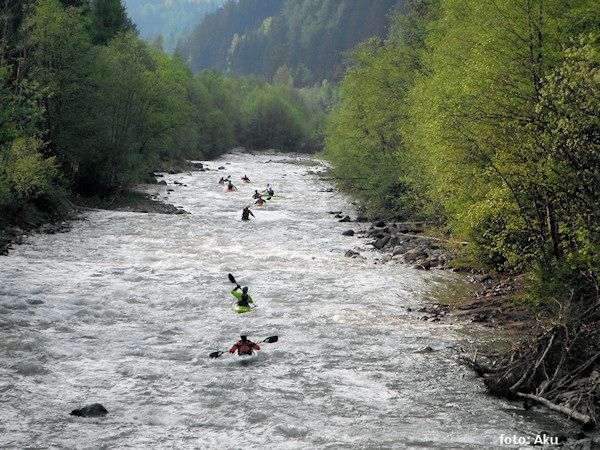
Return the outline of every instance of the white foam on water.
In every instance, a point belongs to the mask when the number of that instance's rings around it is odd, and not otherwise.
[[[340,223],[329,211],[357,216],[348,200],[309,172],[324,169],[324,163],[301,155],[231,153],[207,165],[212,170],[164,176],[167,186],[150,186],[145,188],[192,214],[170,215],[91,211],[66,234],[29,236],[27,245],[18,246],[0,263],[0,388],[3,410],[0,426],[0,447],[19,448],[290,448],[494,448],[503,434],[534,437],[542,425],[547,432],[562,432],[564,420],[556,416],[550,421],[534,411],[523,413],[520,408],[485,395],[480,380],[458,363],[450,348],[465,339],[458,326],[424,322],[406,309],[464,288],[465,282],[457,275],[436,271],[415,271],[401,265],[380,265],[367,239],[341,236],[347,228],[364,229],[366,224]],[[247,365],[236,364],[229,354],[210,360],[208,353],[228,350],[243,331],[256,341],[278,334],[278,343],[261,343],[260,358]],[[236,314],[231,309],[232,297],[228,272],[242,285],[247,285],[258,307],[250,313]],[[281,197],[269,200],[266,208],[253,207],[256,218],[242,223],[241,214],[256,189],[260,191],[269,183]],[[69,417],[69,411],[94,402],[102,403],[110,413],[102,419]],[[230,173],[239,191],[227,192],[217,181]],[[358,250],[366,259],[344,258],[347,249]],[[237,181],[245,173],[253,180],[249,185]],[[428,345],[437,351],[429,354],[417,353]]]

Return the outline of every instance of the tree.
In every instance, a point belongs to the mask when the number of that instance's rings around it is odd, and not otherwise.
[[[561,280],[564,284],[562,288],[572,289],[576,286],[592,284],[592,290],[600,280],[600,217],[598,213],[600,177],[600,34],[594,32],[571,39],[571,45],[565,49],[563,62],[549,73],[543,81],[537,111],[540,118],[541,137],[540,144],[546,153],[547,169],[545,173],[545,181],[552,196],[553,207],[556,214],[555,232],[558,236],[555,242],[559,246],[554,252],[562,257],[553,264],[553,269],[564,277],[566,272],[561,265],[569,268],[571,273]],[[548,277],[549,267],[541,267]],[[578,283],[573,281],[579,277]]]
[[[407,94],[413,83],[414,71],[418,64],[423,40],[416,37],[420,32],[416,27],[423,27],[429,19],[429,8],[414,8],[409,16],[410,20],[398,17],[386,41],[373,39],[358,46],[356,50],[348,55],[349,69],[340,86],[341,104],[332,116],[326,132],[324,156],[333,164],[335,177],[355,195],[367,204],[373,214],[414,218],[431,214],[431,209],[428,205],[418,163],[405,144],[406,139],[404,126],[408,119]]]
[[[191,121],[191,109],[186,100],[186,88],[191,74],[181,63],[173,62],[163,52],[157,52],[150,44],[140,41],[134,33],[123,33],[118,35],[105,47],[98,47],[93,80],[96,89],[90,101],[88,115],[89,119],[87,139],[81,140],[77,156],[79,161],[77,179],[80,189],[90,194],[119,189],[140,180],[140,175],[145,173],[161,160],[180,159],[183,150],[174,144],[188,142],[180,137]]]
[[[135,27],[131,22],[126,13],[126,9],[123,5],[121,0],[91,0],[90,4],[91,12],[92,34],[92,42],[96,45],[105,45],[120,32],[135,31]]]
[[[305,147],[308,139],[308,132],[305,126],[306,118],[299,99],[291,98],[289,88],[282,86],[273,88],[255,89],[247,96],[241,109],[243,129],[241,143],[247,147],[257,149],[274,148],[286,151],[306,151]]]
[[[43,195],[51,188],[57,174],[54,157],[47,158],[43,156],[44,145],[38,132],[31,125],[37,122],[42,111],[39,103],[34,100],[38,97],[26,86],[20,87],[20,96],[15,96],[11,85],[12,75],[8,67],[0,68],[0,221],[4,221],[9,213],[8,208],[12,205],[25,202]]]
[[[235,104],[233,89],[235,82],[227,79],[214,71],[204,71],[193,78],[188,93],[188,101],[194,108],[194,117],[193,121],[196,139],[192,146],[193,150],[190,156],[199,159],[209,159],[214,158],[224,153],[237,144],[235,133],[238,113]]]

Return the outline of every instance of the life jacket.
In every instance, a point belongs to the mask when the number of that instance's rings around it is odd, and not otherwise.
[[[248,294],[244,293],[242,293],[241,297],[238,301],[238,305],[240,306],[247,307],[249,306],[248,298]]]
[[[249,341],[240,341],[239,344],[238,353],[241,354],[250,354],[252,353],[252,349],[255,345],[253,342]]]

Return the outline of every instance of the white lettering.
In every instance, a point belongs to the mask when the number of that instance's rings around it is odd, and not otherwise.
[[[500,436],[500,444],[503,445],[529,445],[532,439],[524,437],[515,435],[509,436],[503,434],[501,435]]]
[[[559,441],[558,442],[558,437],[554,437],[548,436],[545,433],[541,436],[539,435],[535,437],[534,445],[558,445]]]

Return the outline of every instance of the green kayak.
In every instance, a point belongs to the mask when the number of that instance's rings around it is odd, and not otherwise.
[[[253,309],[252,308],[251,306],[241,306],[236,302],[235,301],[232,305],[232,310],[237,313],[244,313],[249,312]]]

